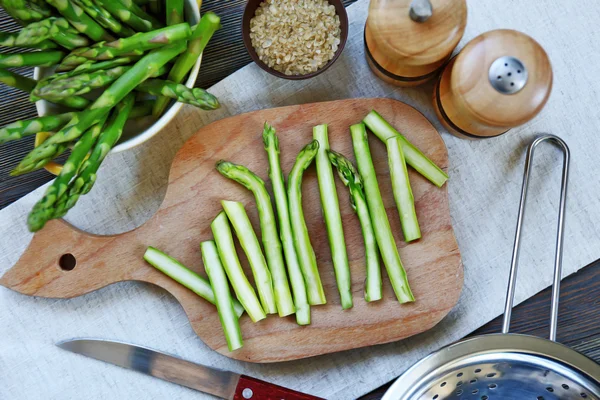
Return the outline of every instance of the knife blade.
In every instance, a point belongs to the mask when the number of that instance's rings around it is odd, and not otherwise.
[[[251,377],[194,363],[156,350],[123,342],[98,339],[83,338],[62,341],[56,344],[59,348],[139,372],[173,383],[229,400],[324,400],[318,397],[298,392]]]

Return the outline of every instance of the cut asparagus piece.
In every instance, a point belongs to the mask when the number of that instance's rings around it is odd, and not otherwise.
[[[405,241],[408,242],[421,238],[421,233],[416,213],[413,195],[409,179],[402,143],[398,135],[390,138],[386,142],[393,193],[399,215]]]
[[[148,32],[158,27],[153,26],[152,22],[141,17],[130,10],[126,9],[119,1],[113,0],[93,0],[97,5],[102,7],[115,17],[135,30],[139,32]]]
[[[273,282],[275,293],[275,297],[279,315],[284,316],[292,314],[295,310],[291,295],[284,263],[282,252],[282,247],[278,235],[275,217],[270,197],[267,191],[263,180],[245,167],[221,160],[216,165],[218,171],[224,176],[241,184],[252,192],[255,198],[258,210],[262,235],[262,241]]]
[[[385,143],[391,137],[398,136],[402,146],[406,162],[426,178],[440,188],[448,179],[448,175],[442,170],[432,161],[428,158],[415,146],[411,143],[395,129],[379,114],[374,109],[362,120],[367,126],[379,139]]]
[[[219,257],[218,251],[215,242],[211,241],[205,241],[200,243],[200,247],[205,270],[209,278],[212,288],[219,317],[230,352],[243,347],[243,341],[238,317],[235,311],[226,274]]]
[[[365,300],[369,302],[382,299],[382,285],[381,272],[376,239],[367,204],[364,192],[362,179],[350,161],[341,154],[333,151],[328,151],[330,161],[335,166],[342,181],[350,190],[350,200],[352,208],[357,213],[364,239],[366,265]]]
[[[179,23],[184,22],[184,4],[183,0],[166,0],[165,4],[166,6],[166,21],[167,25],[173,25]]]
[[[217,303],[213,289],[207,280],[185,266],[177,260],[155,248],[150,246],[147,249],[143,257],[147,262],[160,271],[185,287],[192,291],[212,304]],[[230,297],[230,300],[233,305],[235,312],[238,317],[244,313],[244,309],[240,303],[234,298]]]
[[[227,215],[222,211],[217,216],[211,224],[211,228],[218,250],[219,256],[231,284],[237,297],[253,322],[257,322],[265,318],[266,315],[260,304],[255,292],[244,273],[237,255]]]
[[[296,308],[296,318],[299,325],[306,325],[310,323],[310,309],[309,304],[324,304],[326,301],[322,286],[320,286],[308,289],[306,285],[296,252],[290,220],[289,209],[284,177],[281,169],[279,157],[279,141],[274,129],[265,123],[263,134],[263,143],[268,156],[269,168],[269,174],[273,189],[278,217],[280,232],[280,236],[283,248],[294,299],[294,303]]]
[[[132,29],[122,24],[111,15],[107,10],[90,0],[72,0],[91,17],[104,28],[110,30],[121,37],[128,37],[134,35],[136,32]]]
[[[62,30],[54,35],[52,38],[53,41],[66,49],[72,50],[78,47],[88,46],[89,42],[88,38],[82,35],[78,35],[76,30],[69,29],[65,30]]]
[[[187,74],[191,71],[204,49],[216,30],[220,28],[220,17],[211,12],[207,12],[202,17],[200,21],[193,30],[192,37],[189,42],[187,51],[182,54],[177,60],[168,75],[167,79],[175,83],[182,83]],[[153,111],[154,116],[162,115],[170,100],[165,97],[159,97],[156,102]]]
[[[247,257],[253,273],[254,279],[263,310],[268,314],[273,314],[277,313],[277,309],[274,295],[272,279],[266,261],[251,223],[247,215],[243,204],[239,202],[222,200],[221,203],[225,212],[235,231],[239,241]]]
[[[402,303],[414,301],[414,297],[411,291],[406,274],[402,264],[389,222],[380,192],[370,152],[365,125],[361,123],[350,127],[355,156],[357,161],[358,169],[363,180],[369,212],[375,231],[375,235],[381,255],[394,291],[399,302]]]
[[[316,157],[316,164],[322,209],[328,236],[336,279],[338,290],[340,294],[342,308],[347,309],[353,307],[350,271],[347,255],[345,240],[338,200],[332,167],[327,154],[329,147],[327,125],[320,125],[313,128],[313,138],[319,142],[319,145]]]

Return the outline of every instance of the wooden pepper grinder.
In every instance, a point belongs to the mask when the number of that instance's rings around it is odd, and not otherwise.
[[[365,51],[368,63],[375,74],[384,81],[400,86],[415,86],[430,80],[446,62],[463,35],[465,28],[467,16],[466,0],[371,0],[365,31]]]
[[[543,48],[532,38],[520,32],[512,30],[494,30],[480,35],[467,44],[459,54],[445,68],[434,90],[434,106],[440,122],[453,134],[459,137],[473,139],[498,136],[512,128],[530,120],[541,111],[551,92],[553,75],[549,59]]]

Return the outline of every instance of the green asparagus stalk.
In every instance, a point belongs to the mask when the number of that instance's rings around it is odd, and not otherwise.
[[[217,248],[215,242],[211,241],[205,241],[200,243],[200,247],[205,270],[209,278],[213,291],[217,309],[220,320],[228,346],[230,352],[243,347],[243,341],[238,317],[234,309],[229,287],[229,283],[223,266],[220,260]]]
[[[216,304],[216,297],[213,289],[207,280],[185,266],[175,259],[155,248],[150,246],[147,250],[142,258],[158,270],[206,300],[212,304]],[[234,298],[230,296],[230,300],[233,305],[234,311],[237,316],[241,316],[244,312],[242,305]]]
[[[389,222],[380,192],[370,152],[365,125],[361,123],[350,127],[355,156],[357,161],[358,169],[363,180],[366,198],[372,223],[375,228],[375,235],[380,252],[394,291],[399,302],[402,303],[414,301],[414,297],[411,291],[406,274],[402,264]]]
[[[99,137],[87,160],[83,162],[74,180],[69,184],[69,188],[56,202],[53,218],[61,218],[75,205],[80,197],[88,193],[91,189],[96,181],[98,169],[108,153],[117,142],[121,136],[125,124],[133,107],[135,96],[130,93],[116,106],[106,127]]]
[[[111,108],[119,102],[140,83],[156,72],[164,65],[181,52],[185,50],[185,45],[181,42],[154,50],[137,62],[134,66],[108,87],[96,101],[84,112],[75,117],[62,129],[39,146],[31,151],[12,172],[13,175],[24,173],[40,168],[50,160],[56,157],[64,147],[64,145],[77,139],[87,128],[95,123],[102,117],[108,113]]]
[[[8,86],[10,86],[29,93],[35,88],[37,82],[32,79],[18,74],[11,71],[5,70],[0,69],[0,82]]]
[[[362,179],[351,162],[341,154],[333,151],[328,151],[328,155],[331,163],[335,166],[342,181],[349,189],[351,206],[357,214],[361,227],[364,240],[366,263],[365,300],[369,302],[382,299],[382,285],[381,272],[376,239],[373,225],[371,221],[364,191]]]
[[[314,251],[310,241],[310,238],[306,224],[302,207],[302,180],[304,171],[308,168],[316,156],[318,151],[319,145],[318,141],[314,140],[301,150],[297,157],[294,165],[288,177],[288,185],[287,190],[289,205],[289,214],[296,252],[302,273],[306,284],[309,301],[311,297],[326,299],[325,298]],[[315,292],[312,296],[309,294]]]
[[[167,25],[172,25],[184,22],[184,4],[183,0],[166,0],[166,21]]]
[[[65,54],[64,52],[57,50],[50,50],[46,51],[42,51],[29,53],[15,54],[5,53],[7,54],[0,54],[0,68],[7,68],[33,66],[48,67],[57,64],[61,61]]]
[[[225,212],[220,212],[211,224],[211,229],[218,249],[219,257],[224,267],[226,273],[237,297],[253,322],[258,322],[266,317],[254,290],[246,277],[238,259],[228,219]]]
[[[43,197],[34,206],[28,217],[28,226],[31,232],[35,232],[43,228],[46,222],[53,218],[55,211],[54,207],[56,202],[68,188],[68,184],[77,172],[83,162],[85,157],[92,147],[101,131],[106,119],[106,115],[99,119],[97,124],[87,130],[75,144],[71,152],[60,173],[47,189]]]
[[[409,242],[421,238],[421,233],[416,213],[413,195],[409,179],[402,143],[398,135],[390,138],[386,142],[393,193],[399,214],[405,242]]]
[[[92,47],[80,48],[70,53],[62,62],[57,71],[67,71],[90,60],[109,60],[121,56],[132,56],[139,55],[144,51],[162,47],[168,44],[172,44],[189,38],[192,34],[189,24],[184,23],[171,26],[154,31],[145,33],[139,33],[133,36],[127,38],[123,38],[109,43],[99,43]]]
[[[97,5],[101,6],[108,11],[108,12],[121,21],[131,27],[136,31],[141,32],[148,32],[159,27],[154,27],[151,21],[142,18],[131,11],[124,8],[124,7],[119,1],[113,0],[93,0]]]
[[[45,40],[41,42],[33,45],[25,46],[19,46],[25,48],[29,48],[43,50],[48,50],[60,48],[58,44],[50,40]]]
[[[36,86],[37,82],[32,79],[7,70],[0,70],[0,82],[23,91],[30,93],[33,91]],[[57,104],[76,109],[84,109],[89,103],[89,101],[79,96],[72,96],[72,97],[54,101]],[[40,99],[34,96],[33,96],[31,101],[36,101]]]
[[[27,25],[18,32],[12,33],[4,32],[0,32],[0,46],[11,47],[30,47],[38,44],[51,38],[58,33],[61,29],[65,29],[69,28],[69,23],[63,18],[58,18],[52,17]]]
[[[54,131],[62,127],[74,117],[75,113],[71,112],[67,113],[55,115],[39,117],[28,120],[23,120],[15,122],[0,128],[0,144],[20,139],[27,136],[33,135],[40,132],[47,132]]]
[[[113,32],[122,37],[128,37],[133,35],[137,32],[127,26],[122,24],[110,14],[107,10],[90,0],[72,0],[100,25],[104,28]]]
[[[122,57],[104,61],[85,60],[87,61],[72,70],[64,73],[58,73],[48,77],[47,80],[52,81],[69,78],[85,73],[90,73],[113,68],[119,66],[128,65],[137,61],[141,58],[133,55],[128,57]]]
[[[268,156],[269,166],[269,175],[272,184],[279,221],[280,235],[293,293],[297,322],[302,326],[310,323],[310,305],[325,304],[326,302],[324,291],[320,281],[306,281],[296,252],[290,219],[290,214],[284,177],[281,168],[279,156],[280,151],[278,138],[273,128],[265,122],[263,133],[263,143]]]
[[[332,168],[327,152],[329,148],[327,125],[320,125],[313,128],[313,138],[319,142],[319,146],[316,158],[316,164],[322,208],[329,241],[337,285],[341,300],[342,308],[347,309],[353,307],[350,271],[347,254],[341,217],[335,183]]]
[[[42,2],[36,3],[23,0],[1,0],[0,4],[5,10],[10,15],[18,21],[22,22],[25,25],[42,20],[51,16],[51,12],[50,8]]]
[[[69,29],[67,30],[62,30],[54,35],[52,38],[53,41],[66,49],[71,50],[80,47],[86,46],[89,44],[89,40],[84,36],[78,35],[76,30]]]
[[[47,0],[47,2],[58,10],[60,14],[64,16],[77,31],[89,37],[95,41],[108,40],[113,40],[112,36],[89,16],[78,6],[70,0]]]
[[[187,51],[180,56],[175,63],[168,76],[167,80],[177,83],[182,83],[197,61],[204,49],[216,30],[220,28],[220,18],[215,14],[211,12],[207,12],[202,17],[200,21],[195,28],[192,37],[189,42]],[[162,115],[170,99],[163,97],[159,97],[154,105],[153,115],[158,116]]]
[[[37,97],[47,99],[51,101],[55,100],[68,98],[72,96],[85,94],[94,89],[103,87],[114,81],[132,67],[126,66],[118,66],[113,68],[105,70],[100,70],[95,72],[79,74],[69,78],[41,82],[33,91],[33,95]]]
[[[363,120],[364,124],[384,143],[391,137],[398,136],[402,146],[406,162],[426,178],[440,188],[448,179],[448,175],[442,170],[432,161],[428,158],[415,146],[411,143],[385,120],[380,114],[373,110]]]
[[[275,297],[279,315],[284,316],[292,314],[295,310],[288,283],[282,252],[282,247],[278,235],[275,217],[270,197],[267,191],[263,180],[245,167],[220,160],[216,166],[218,171],[224,176],[241,184],[252,192],[255,198],[259,214],[263,245],[266,255],[268,266],[272,276],[275,293]]]
[[[218,109],[220,105],[217,98],[203,89],[199,88],[193,88],[191,89],[182,84],[177,84],[173,82],[157,79],[149,79],[138,86],[136,89],[143,92],[158,96],[164,96],[186,104],[189,104],[204,110],[213,110]]]
[[[277,309],[274,295],[272,279],[266,261],[251,223],[245,211],[243,203],[238,202],[222,200],[221,203],[225,212],[235,231],[241,245],[248,259],[252,272],[263,310],[268,314],[273,314],[277,313]]]
[[[165,26],[160,21],[151,15],[147,13],[139,6],[132,0],[116,0],[127,10],[131,12],[136,15],[142,19],[151,23],[151,30],[160,28]],[[105,1],[112,1],[110,0],[102,0]]]

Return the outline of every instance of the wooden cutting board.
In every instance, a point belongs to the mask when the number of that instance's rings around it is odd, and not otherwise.
[[[303,185],[303,206],[327,298],[327,305],[312,307],[312,325],[299,327],[293,316],[282,318],[274,316],[255,324],[245,315],[240,319],[245,347],[232,353],[228,352],[215,307],[145,263],[141,257],[148,245],[152,245],[166,252],[205,277],[199,247],[200,241],[211,239],[210,222],[221,209],[220,199],[243,201],[258,234],[258,216],[252,194],[240,185],[221,176],[213,167],[220,158],[245,165],[267,180],[267,159],[262,142],[262,126],[266,120],[275,127],[279,136],[283,171],[289,172],[300,149],[312,139],[312,126],[328,123],[331,147],[354,160],[348,126],[357,122],[372,109],[376,110],[443,169],[447,171],[447,153],[443,140],[428,120],[414,108],[392,99],[352,99],[277,108],[252,112],[221,120],[204,127],[188,140],[176,156],[171,168],[167,193],[161,207],[151,219],[135,230],[115,236],[99,236],[86,233],[61,220],[52,221],[34,236],[29,246],[16,265],[1,278],[0,284],[24,294],[54,298],[69,298],[85,294],[115,282],[132,280],[152,283],[168,291],[181,303],[196,333],[211,348],[229,357],[252,362],[279,362],[394,341],[428,330],[441,320],[458,301],[463,282],[463,268],[449,213],[447,186],[437,188],[411,169],[409,173],[423,238],[408,245],[401,240],[401,227],[392,195],[385,147],[374,135],[370,135],[371,149],[385,206],[416,301],[402,305],[397,302],[384,270],[384,299],[371,304],[364,301],[363,292],[365,278],[363,241],[358,220],[350,208],[348,191],[338,179],[337,187],[353,283],[354,308],[344,311],[340,306],[320,204],[316,174],[313,166],[306,172]],[[69,258],[76,263],[71,271],[60,267],[68,265]],[[240,258],[248,272],[247,259],[240,252]]]

